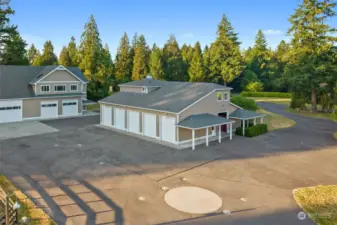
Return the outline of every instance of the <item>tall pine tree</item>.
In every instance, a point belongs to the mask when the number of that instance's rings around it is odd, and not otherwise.
[[[51,41],[49,40],[45,42],[42,54],[40,59],[40,63],[39,64],[43,66],[48,65],[57,65],[58,63],[57,57],[54,52],[54,48]]]
[[[32,44],[28,51],[27,55],[28,57],[29,63],[32,65],[34,65],[34,61],[35,61],[40,57],[40,53],[38,49],[37,50],[34,44]]]
[[[5,0],[0,0],[0,62],[3,61],[4,53],[4,49],[6,45],[10,43],[11,39],[12,36],[16,34],[17,30],[16,26],[10,24],[10,16],[14,14],[14,12],[9,6],[9,2],[11,1]]]
[[[148,73],[148,47],[146,43],[145,37],[142,35],[140,35],[138,39],[138,42],[136,46],[134,59],[133,62],[134,62],[132,74],[132,80],[139,80],[145,78]]]
[[[153,78],[157,80],[159,80],[163,79],[163,67],[162,54],[160,49],[154,44],[152,50],[150,57],[149,64],[150,68],[150,72]]]
[[[164,46],[163,50],[164,68],[164,79],[166,80],[181,81],[185,80],[185,70],[184,63],[182,59],[181,54],[179,47],[179,46],[174,35],[170,35],[169,39],[165,45]]]
[[[318,94],[321,88],[320,84],[325,82],[329,84],[330,90],[336,85],[336,70],[335,57],[333,47],[337,40],[337,37],[331,34],[337,29],[331,27],[327,22],[327,20],[336,15],[335,9],[336,7],[336,2],[332,0],[303,0],[289,20],[291,26],[287,33],[293,36],[291,43],[291,52],[287,70],[292,84],[293,91],[297,92],[311,100],[312,110],[313,112],[317,112],[317,104]]]
[[[78,51],[76,43],[75,38],[72,36],[70,41],[67,47],[68,52],[70,59],[70,66],[72,66],[77,67],[78,65],[79,60],[78,55]]]
[[[240,51],[237,33],[234,32],[232,27],[230,23],[225,15],[223,15],[222,19],[218,26],[217,34],[217,38],[215,42],[211,44],[210,51],[210,61],[211,59],[210,67],[210,71],[213,82],[221,83],[226,82],[224,83],[230,82],[234,79],[238,77],[241,73],[243,69],[241,52]]]
[[[27,57],[27,52],[25,48],[27,45],[25,41],[23,40],[18,32],[13,32],[15,33],[10,34],[8,41],[4,47],[3,52],[1,63],[1,64],[8,65],[28,65],[29,61]]]
[[[188,70],[190,82],[200,82],[204,81],[205,77],[205,73],[204,66],[201,49],[200,44],[201,43],[197,42],[194,47],[192,59]]]
[[[100,39],[97,25],[93,15],[91,15],[88,22],[85,24],[84,31],[82,34],[81,38],[81,42],[79,48],[79,66],[88,80],[95,79],[95,75],[96,75],[102,49],[101,39]]]
[[[116,71],[116,78],[117,82],[124,82],[129,81],[131,80],[132,68],[132,62],[130,52],[130,46],[128,37],[126,33],[124,33],[124,34],[120,41],[120,46],[119,46],[117,51],[115,63]]]
[[[68,50],[66,46],[64,46],[61,51],[59,58],[59,64],[64,66],[67,67],[71,65],[71,61]]]
[[[204,75],[205,73],[204,79],[206,82],[210,82],[211,81],[210,72],[210,68],[211,62],[210,57],[210,53],[208,45],[206,45],[203,51],[203,55],[204,71]]]

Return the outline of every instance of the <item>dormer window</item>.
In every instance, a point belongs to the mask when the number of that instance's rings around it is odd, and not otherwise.
[[[148,93],[148,88],[144,87],[142,89],[142,93]]]
[[[41,85],[41,92],[50,92],[50,85]]]

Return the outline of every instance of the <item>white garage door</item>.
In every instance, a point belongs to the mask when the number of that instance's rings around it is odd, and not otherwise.
[[[140,128],[140,124],[139,117],[140,119],[139,112],[135,111],[133,111],[129,110],[128,113],[128,125],[129,131],[135,133],[139,133]]]
[[[143,126],[144,130],[144,135],[155,138],[157,136],[156,127],[157,129],[156,122],[156,115],[154,114],[144,113],[144,118],[143,122],[144,122]]]
[[[16,100],[14,101],[0,101],[0,123],[12,122],[21,121],[22,119],[22,100]]]
[[[69,116],[78,115],[78,101],[77,99],[73,99],[71,100],[63,100],[62,103],[62,115],[65,116]]]
[[[115,126],[116,128],[125,130],[125,111],[124,109],[116,108],[115,109]]]
[[[161,139],[168,142],[173,143],[175,143],[176,139],[176,131],[175,122],[175,118],[173,117],[162,116],[161,119]]]
[[[58,117],[58,102],[56,101],[42,101],[41,104],[41,118],[53,118]]]
[[[107,106],[103,105],[100,106],[102,107],[101,114],[102,120],[101,120],[103,125],[110,126],[112,125],[112,107]]]

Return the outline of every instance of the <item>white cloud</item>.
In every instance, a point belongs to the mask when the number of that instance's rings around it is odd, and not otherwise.
[[[283,33],[283,31],[274,29],[271,29],[267,30],[263,30],[263,33],[267,35],[282,35]]]
[[[192,33],[186,33],[182,35],[183,37],[187,38],[194,37],[194,34]]]

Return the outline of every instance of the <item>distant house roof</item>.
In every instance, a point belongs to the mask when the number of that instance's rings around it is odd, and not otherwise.
[[[150,87],[148,86],[160,87],[146,94],[138,93],[123,92],[119,92],[112,94],[112,95],[101,100],[98,102],[105,103],[109,103],[140,108],[153,109],[151,110],[163,111],[167,112],[178,113],[196,101],[205,96],[209,93],[217,89],[226,90],[230,90],[231,88],[222,85],[211,83],[182,82],[171,81],[167,81],[143,79],[144,80],[134,81],[119,85],[121,86]]]
[[[263,117],[266,115],[258,113],[251,111],[243,109],[237,109],[229,115],[230,118],[247,119],[259,117]]]
[[[208,127],[218,125],[230,123],[233,123],[233,121],[228,120],[228,119],[210,114],[199,114],[195,115],[192,115],[186,118],[177,124],[178,127],[182,127],[190,129],[195,129]]]
[[[40,79],[47,74],[59,66],[18,66],[4,65],[0,65],[0,99],[22,98],[26,98],[35,97],[35,95],[31,85],[29,84]],[[71,72],[77,77],[84,82],[88,82],[87,81],[80,69],[75,67],[66,67]]]

